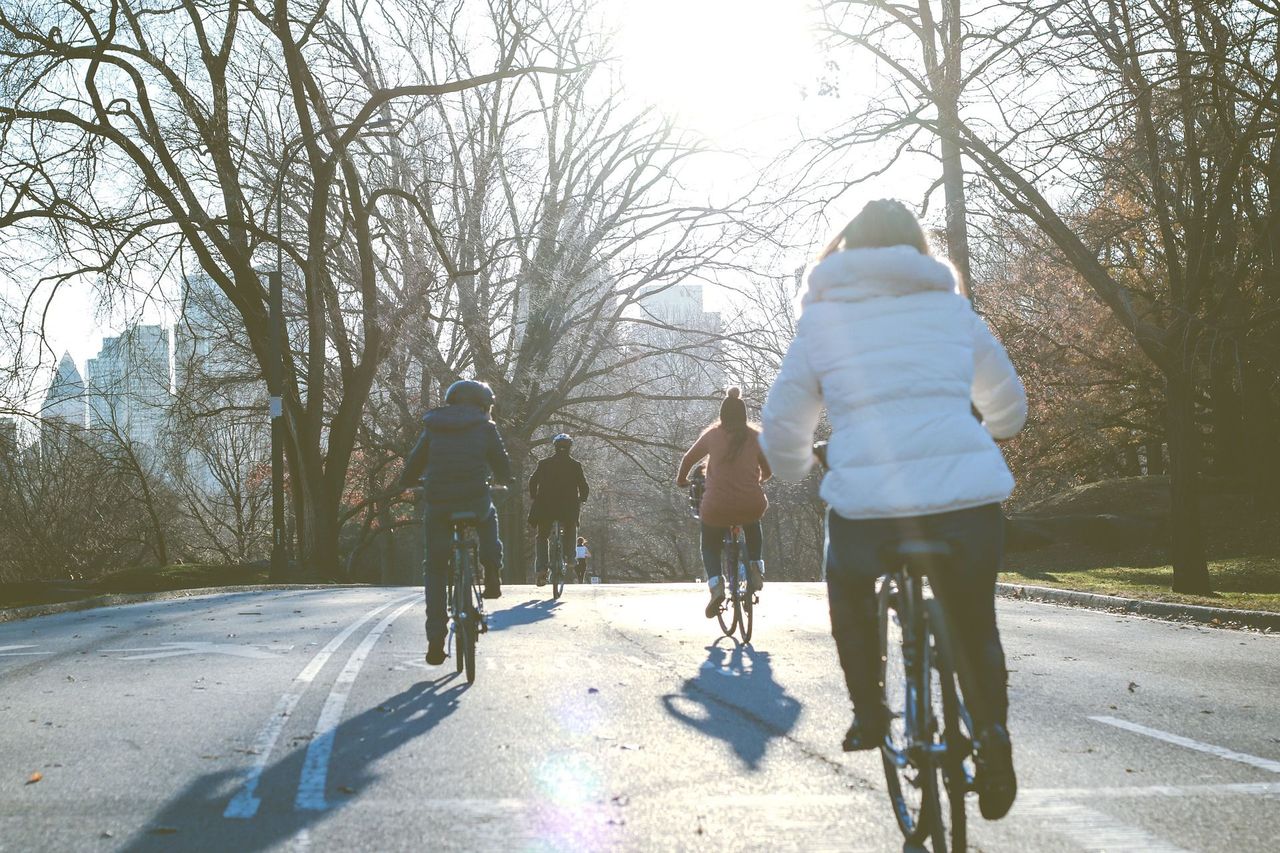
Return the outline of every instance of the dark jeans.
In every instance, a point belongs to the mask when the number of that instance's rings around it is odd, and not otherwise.
[[[708,580],[720,575],[725,532],[728,528],[711,526],[704,523],[702,527],[701,540],[701,551]],[[741,525],[745,538],[748,560],[762,560],[762,546],[763,538],[761,521],[757,521],[752,523]]]
[[[447,633],[448,618],[447,613],[446,588],[451,569],[452,549],[452,524],[449,516],[454,512],[473,511],[482,519],[476,524],[479,543],[479,559],[487,575],[496,579],[500,577],[503,553],[498,534],[498,519],[491,501],[486,498],[467,506],[447,504],[427,505],[424,510],[425,547],[424,580],[426,607],[426,633],[429,640],[443,640]]]
[[[878,620],[875,582],[883,574],[893,569],[882,557],[885,547],[907,539],[936,539],[948,542],[953,550],[952,575],[936,592],[943,604],[956,642],[962,646],[972,664],[992,722],[1005,723],[1008,709],[1006,664],[996,624],[994,597],[996,577],[1002,562],[1004,523],[998,503],[952,512],[906,518],[849,520],[829,511],[827,524],[826,567],[832,630],[851,699],[861,719],[878,714],[880,701]]]
[[[549,543],[552,526],[555,520],[538,522],[535,555],[535,570],[540,573],[547,572],[550,560]],[[575,521],[560,520],[562,557],[566,564],[572,563],[575,558],[576,552],[577,526]]]

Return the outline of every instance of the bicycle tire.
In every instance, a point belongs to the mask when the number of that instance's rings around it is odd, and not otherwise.
[[[738,628],[742,643],[749,643],[752,639],[754,616],[754,593],[749,589],[748,576],[744,565],[739,561],[735,585],[738,590],[739,610],[739,623]],[[737,548],[739,557],[746,553],[745,541],[740,533]]]
[[[974,724],[964,698],[964,680],[959,673],[966,668],[964,650],[954,643],[940,601],[934,599],[926,602],[930,631],[937,651],[933,660],[943,717],[943,738],[946,746],[941,765],[943,788],[947,797],[947,809],[939,808],[939,824],[944,813],[948,816],[951,850],[964,852],[967,848],[967,820],[966,795],[972,788],[973,775],[969,763],[972,757]]]
[[[553,524],[551,535],[551,553],[549,570],[553,596],[553,600],[558,600],[564,592],[564,560],[562,538],[562,532],[559,522]]]
[[[724,636],[732,638],[741,618],[741,610],[737,595],[736,566],[737,558],[736,543],[726,543],[722,553],[721,568],[721,579],[725,597],[717,614],[717,618]]]
[[[891,715],[889,734],[880,748],[888,795],[899,827],[908,843],[920,846],[937,821],[937,776],[935,764],[928,752],[915,749],[912,742],[927,728],[925,716],[921,711],[920,685],[913,682],[907,670],[903,636],[900,625],[913,625],[914,614],[909,594],[897,588],[896,582],[886,578],[878,595],[881,673],[885,704]],[[928,672],[927,651],[923,666],[912,666],[913,671]]]

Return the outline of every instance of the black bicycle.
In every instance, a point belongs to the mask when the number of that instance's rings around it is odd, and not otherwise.
[[[900,828],[908,841],[915,844],[932,837],[934,853],[946,853],[949,838],[952,851],[965,851],[967,844],[966,794],[973,789],[975,730],[970,706],[979,700],[968,659],[951,637],[942,601],[935,593],[946,581],[952,551],[947,543],[934,540],[910,540],[899,542],[888,556],[898,568],[883,579],[878,595],[880,646],[885,705],[891,713],[889,730],[881,749],[889,796]]]
[[[478,636],[488,631],[487,615],[484,609],[482,593],[483,571],[479,558],[479,540],[477,526],[484,519],[475,512],[455,512],[450,515],[452,531],[451,570],[448,575],[446,598],[450,618],[452,643],[457,673],[465,670],[467,683],[474,683],[476,675],[475,653]],[[505,492],[505,486],[496,485],[489,487],[495,496]]]
[[[942,600],[937,594],[951,576],[952,549],[946,542],[920,539],[897,542],[884,556],[895,568],[882,579],[878,594],[879,634],[883,698],[890,715],[890,728],[880,748],[889,797],[898,823],[908,843],[916,846],[931,838],[934,853],[967,850],[966,796],[973,788],[975,742],[972,710],[981,702],[968,659],[951,637]],[[825,442],[813,449],[825,469],[826,465]]]
[[[549,579],[552,588],[553,600],[558,600],[563,593],[567,574],[565,558],[563,551],[563,540],[561,524],[558,520],[553,522],[551,529],[549,547],[550,552]]]
[[[744,534],[741,525],[731,525],[725,529],[721,555],[720,573],[725,594],[717,613],[717,619],[724,635],[731,638],[737,630],[743,643],[749,643],[753,633],[754,606],[758,601],[758,594],[749,588],[745,559],[747,554]],[[700,506],[705,487],[705,467],[700,464],[690,473],[689,502],[692,516],[700,521]]]

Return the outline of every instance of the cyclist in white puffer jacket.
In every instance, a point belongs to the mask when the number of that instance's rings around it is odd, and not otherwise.
[[[924,233],[914,215],[897,201],[869,203],[835,238],[809,272],[797,332],[762,411],[762,446],[775,474],[783,480],[802,480],[813,464],[812,440],[824,403],[833,429],[820,494],[829,505],[826,568],[833,633],[856,715],[843,743],[847,750],[874,748],[883,737],[889,720],[879,690],[875,600],[875,579],[890,569],[881,558],[886,545],[909,538],[943,539],[953,544],[957,582],[949,592],[958,635],[975,664],[992,719],[981,722],[978,786],[982,813],[989,818],[1004,816],[1017,791],[1007,729],[1007,672],[995,619],[994,586],[1003,551],[1003,518],[998,504],[1012,493],[1013,479],[994,440],[1012,437],[1024,424],[1027,409],[1024,390],[1002,346],[970,305],[950,264],[931,256]]]

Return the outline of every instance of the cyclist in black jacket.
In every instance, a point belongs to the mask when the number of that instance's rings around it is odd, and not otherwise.
[[[477,523],[480,561],[485,570],[484,598],[493,599],[501,596],[502,547],[498,535],[498,522],[490,491],[490,481],[505,483],[512,479],[510,461],[502,439],[490,415],[495,397],[488,384],[471,380],[455,381],[445,394],[445,406],[428,411],[423,417],[423,431],[405,463],[399,482],[401,490],[421,484],[426,553],[424,575],[426,607],[427,663],[437,665],[445,660],[444,644],[447,632],[446,587],[452,544],[451,513],[474,512],[482,520]]]
[[[553,438],[554,455],[540,461],[529,483],[529,491],[532,501],[528,522],[537,527],[535,570],[539,587],[547,583],[549,572],[549,539],[553,522],[560,521],[562,538],[562,555],[567,562],[574,559],[580,505],[589,497],[589,488],[580,463],[571,457],[573,440],[569,435],[561,433]]]

